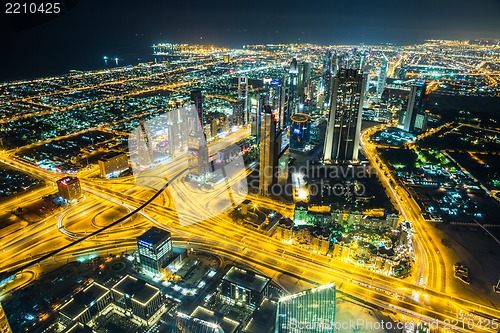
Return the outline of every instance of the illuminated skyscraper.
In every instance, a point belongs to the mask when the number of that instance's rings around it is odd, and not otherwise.
[[[312,63],[308,62],[301,62],[298,66],[297,90],[297,95],[298,101],[300,104],[304,104],[306,102],[307,98],[306,91],[308,87],[310,82],[310,78],[312,70]]]
[[[199,120],[201,125],[203,126],[204,122],[203,107],[203,99],[201,90],[192,90],[190,94],[190,98],[191,102],[195,105],[198,115]]]
[[[7,317],[0,303],[0,333],[12,333],[12,331],[8,322]]]
[[[402,123],[401,124],[404,130],[408,132],[420,132],[425,131],[426,127],[427,119],[427,114],[424,110],[424,105],[426,90],[426,86],[425,82],[417,82],[415,85],[411,86],[406,109],[401,119]]]
[[[387,59],[384,54],[384,56],[382,62],[382,64],[379,70],[378,80],[377,85],[377,94],[380,98],[384,90],[386,83],[387,76],[388,70],[388,63]]]
[[[324,58],[323,60],[322,77],[322,84],[323,88],[324,96],[330,96],[332,83],[333,64],[332,62],[334,58],[334,57],[331,52],[328,52]],[[324,102],[328,107],[330,100],[329,102],[329,98],[325,98]],[[335,55],[335,59],[336,61],[336,57]]]
[[[337,76],[333,78],[333,83],[329,115],[326,137],[324,145],[323,157],[324,163],[330,163],[355,160],[358,160],[359,141],[360,137],[362,114],[363,100],[366,82],[362,72],[358,70],[341,68]]]
[[[277,131],[277,122],[269,106],[264,106],[262,116],[261,114],[260,147],[260,191],[262,195],[269,195],[270,187],[277,182],[278,161],[279,155],[281,152],[281,131]]]
[[[287,128],[290,121],[290,76],[287,72],[283,79],[281,86],[280,100],[279,119],[279,124],[281,129]]]
[[[249,110],[248,95],[248,78],[244,76],[240,76],[242,77],[238,77],[238,99],[241,101],[243,110],[242,112],[243,114],[243,124],[248,124],[249,120]]]
[[[298,81],[299,67],[296,59],[294,57],[290,64],[288,85],[289,89],[289,116],[293,115],[297,111],[298,99]]]
[[[197,117],[190,113],[187,119],[188,125],[187,133],[188,153],[188,161],[189,173],[201,180],[208,176],[209,172],[211,171],[209,162],[208,149],[206,135],[200,122],[201,119],[192,119]],[[198,118],[199,116],[199,109],[197,109]]]
[[[307,114],[297,113],[291,117],[292,122],[290,132],[290,148],[296,150],[303,150],[309,142],[310,138],[310,126],[311,128],[310,118]]]
[[[139,237],[137,239],[139,260],[143,269],[144,270],[155,275],[161,274],[163,266],[165,265],[172,256],[173,252],[170,232],[154,227],[153,227]]]
[[[280,298],[278,304],[275,329],[275,333],[304,333],[302,332],[319,333],[334,332],[336,309],[336,291],[335,284],[332,283]]]

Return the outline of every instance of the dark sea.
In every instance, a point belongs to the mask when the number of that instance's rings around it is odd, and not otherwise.
[[[162,57],[155,56],[151,53],[142,53],[111,54],[105,56],[109,59],[105,60],[104,56],[86,57],[77,56],[60,59],[56,62],[48,61],[44,61],[44,59],[32,60],[25,61],[23,65],[15,67],[10,71],[4,71],[0,78],[0,82],[6,82],[20,80],[25,80],[53,76],[68,74],[71,70],[84,71],[98,70],[102,69],[129,66],[147,62],[161,61]]]

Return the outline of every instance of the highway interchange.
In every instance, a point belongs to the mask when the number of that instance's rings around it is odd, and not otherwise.
[[[405,194],[392,188],[389,180],[382,178],[388,191],[406,219],[413,221],[417,250],[418,266],[417,283],[385,276],[380,276],[373,272],[346,264],[292,245],[287,244],[235,223],[224,212],[200,221],[199,212],[211,209],[217,205],[217,197],[224,197],[228,184],[222,182],[209,191],[193,187],[183,179],[187,165],[187,158],[178,158],[159,168],[149,172],[158,183],[164,183],[163,174],[168,167],[169,174],[177,173],[181,176],[174,181],[175,197],[186,199],[174,203],[169,189],[163,193],[137,215],[122,223],[50,258],[47,263],[65,262],[86,256],[93,256],[130,251],[135,248],[135,238],[153,223],[172,232],[176,243],[187,247],[208,249],[214,253],[259,267],[269,272],[283,273],[315,283],[336,282],[340,291],[366,301],[366,303],[439,324],[444,327],[455,319],[461,309],[477,322],[471,328],[453,327],[453,331],[494,331],[493,326],[472,313],[481,313],[490,318],[500,318],[500,311],[488,304],[482,304],[480,300],[466,300],[450,296],[447,292],[442,258],[431,239],[424,231],[422,223],[412,204],[404,204]],[[65,211],[10,235],[8,240],[2,239],[0,246],[2,260],[0,266],[0,271],[11,271],[53,250],[66,245],[106,224],[106,220],[115,219],[126,214],[148,200],[156,192],[149,187],[138,186],[132,176],[124,179],[104,180],[88,177],[95,173],[96,169],[83,171],[80,176],[85,197],[78,205],[70,207]],[[61,177],[3,154],[0,160],[25,172],[52,182]],[[6,209],[12,209],[24,203],[36,200],[42,196],[54,192],[54,187],[48,186],[14,199],[5,204]],[[211,146],[211,154],[249,134],[246,128]],[[281,208],[284,212],[291,208],[260,196],[258,205]],[[366,155],[374,165],[373,149],[362,140]],[[230,179],[230,184],[244,180],[249,171],[245,170],[239,176]],[[42,268],[36,267],[30,270],[33,279]],[[176,211],[182,211],[184,223],[179,223]],[[197,199],[201,196],[212,199],[202,202]]]

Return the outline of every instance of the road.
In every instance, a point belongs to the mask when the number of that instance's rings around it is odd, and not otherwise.
[[[468,312],[477,311],[500,319],[500,311],[490,305],[450,296],[443,291],[443,285],[439,277],[429,279],[423,287],[404,280],[388,277],[323,256],[295,246],[286,244],[258,232],[233,223],[226,213],[218,213],[201,220],[199,216],[201,211],[218,212],[218,198],[223,198],[228,187],[242,181],[249,171],[243,170],[227,182],[218,183],[211,191],[195,188],[183,180],[186,158],[178,158],[160,170],[151,171],[153,185],[164,182],[163,171],[167,167],[170,173],[180,176],[171,185],[175,195],[167,191],[161,195],[137,216],[106,232],[91,238],[51,258],[50,262],[64,262],[79,257],[122,252],[135,248],[135,238],[153,223],[171,231],[176,240],[196,244],[206,249],[232,257],[252,265],[262,265],[271,270],[288,273],[315,283],[336,282],[341,291],[366,300],[370,304],[374,304],[419,318],[445,321],[454,319],[459,309]],[[96,230],[103,222],[101,218],[125,213],[138,207],[155,193],[154,187],[139,186],[130,179],[124,183],[88,179],[82,179],[82,187],[86,194],[85,199],[77,206],[35,225],[30,226],[16,237],[3,244],[0,265],[0,271],[11,270],[85,235]],[[53,181],[61,176],[2,155],[1,159],[29,174]],[[428,260],[440,262],[432,252],[433,246],[428,239],[422,236],[423,228],[415,223],[417,240]],[[411,220],[416,218],[413,205],[402,200],[401,204],[406,218]],[[212,152],[238,140],[237,134],[211,146]],[[257,204],[276,205],[271,199],[261,198]],[[443,272],[424,265],[429,272]],[[182,212],[183,222],[179,223],[177,212]],[[173,202],[174,195],[185,200]],[[475,331],[493,331],[476,327]],[[200,195],[208,200],[199,201]]]

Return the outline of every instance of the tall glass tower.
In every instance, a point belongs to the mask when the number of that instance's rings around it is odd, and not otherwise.
[[[326,163],[332,163],[357,160],[358,158],[359,143],[361,127],[363,100],[366,82],[362,71],[357,69],[349,69],[341,68],[333,79],[333,83],[328,122],[326,137],[324,145],[323,160]]]
[[[170,232],[154,227],[153,227],[139,237],[137,239],[139,260],[143,269],[144,270],[154,275],[161,274],[163,267],[171,257],[173,252]]]
[[[259,186],[261,194],[267,196],[270,192],[270,187],[277,183],[278,158],[281,151],[281,131],[277,131],[277,122],[274,115],[269,107],[270,106],[264,106],[260,128],[260,162],[259,177],[260,182]]]
[[[305,332],[314,333],[319,333],[334,332],[336,308],[336,292],[335,283],[325,285],[300,292],[299,293],[283,297],[278,301],[277,314],[276,318],[275,333],[301,333]]]
[[[424,81],[420,81],[415,84],[411,86],[407,104],[406,111],[403,118],[403,129],[408,132],[419,132],[425,130],[425,113],[423,109],[424,105],[426,90],[426,85]]]
[[[7,317],[0,303],[0,333],[12,333],[12,331],[8,322]]]

